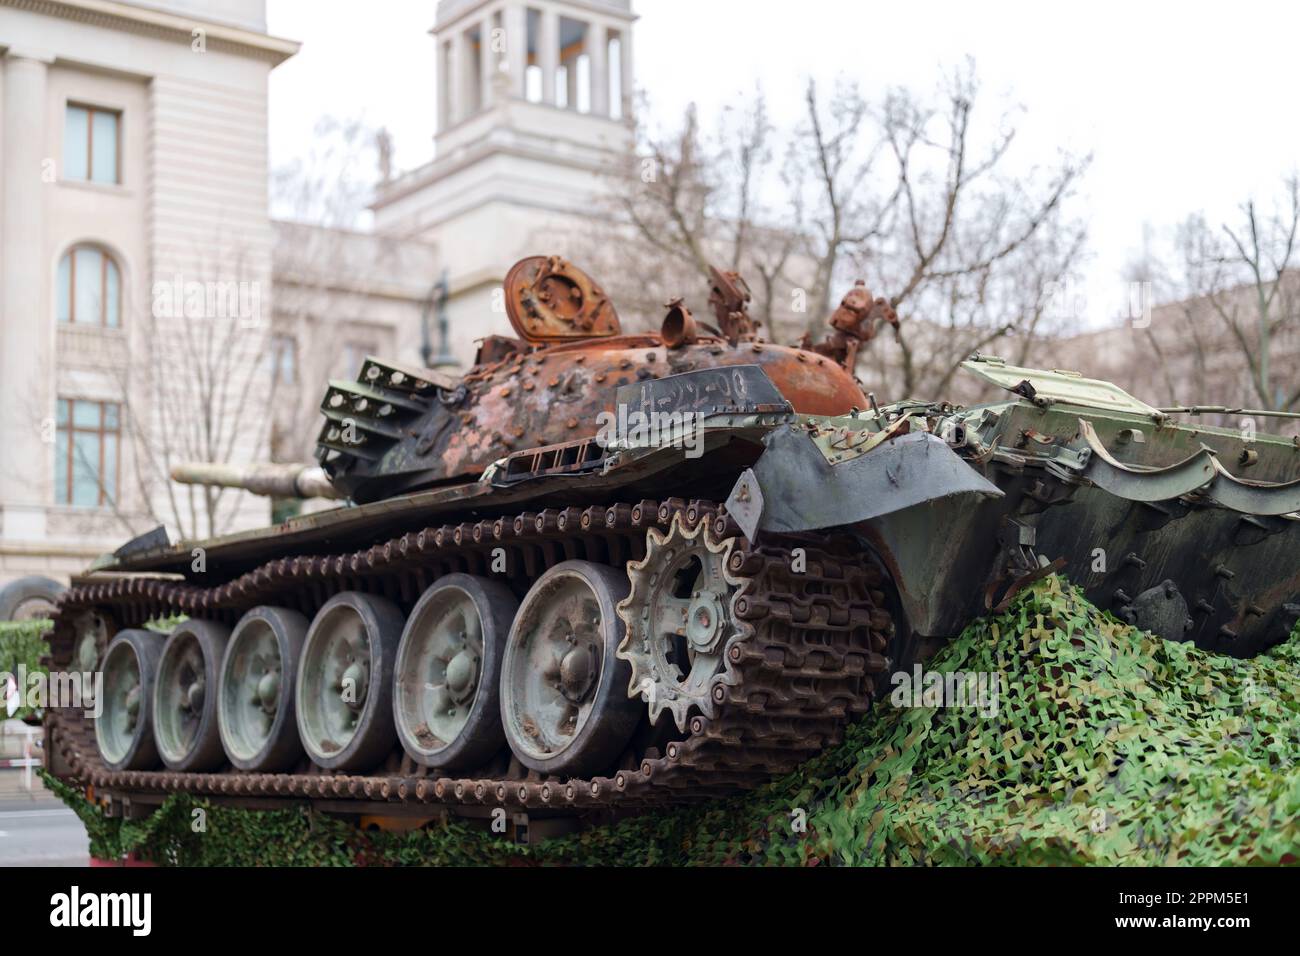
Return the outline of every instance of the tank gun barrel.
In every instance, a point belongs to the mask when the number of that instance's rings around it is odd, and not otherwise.
[[[265,463],[242,466],[214,463],[183,463],[172,467],[171,478],[179,483],[215,487],[238,488],[261,496],[336,499],[343,497],[333,486],[324,470],[317,465],[294,463]]]

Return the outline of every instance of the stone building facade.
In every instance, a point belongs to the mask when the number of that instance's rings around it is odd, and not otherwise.
[[[0,443],[6,458],[0,473],[0,581],[29,573],[63,577],[161,520],[188,534],[245,527],[266,521],[266,503],[231,494],[212,506],[166,480],[165,466],[196,394],[191,379],[203,373],[192,353],[195,340],[234,356],[256,356],[270,334],[272,225],[268,214],[267,87],[269,71],[296,51],[297,44],[267,35],[263,0],[0,0],[0,373],[5,399],[0,406]],[[232,462],[266,457],[266,430],[255,422],[219,431]],[[208,395],[223,398],[238,387],[254,406],[266,377],[217,374]]]

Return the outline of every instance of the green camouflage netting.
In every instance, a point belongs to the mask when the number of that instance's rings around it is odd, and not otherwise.
[[[665,864],[1193,864],[1292,863],[1300,856],[1300,636],[1249,662],[1205,654],[1188,645],[1164,642],[1105,616],[1060,578],[1047,578],[1022,595],[1010,612],[977,622],[926,666],[935,673],[983,675],[981,706],[895,706],[887,699],[847,733],[844,743],[761,790],[713,806],[659,813],[522,849],[463,823],[436,825],[409,834],[363,834],[346,824],[301,810],[255,812],[206,807],[205,832],[194,833],[196,801],[177,795],[147,822],[123,824],[105,819],[78,794],[63,791],[87,822],[97,856],[136,850],[155,860],[188,864],[306,863],[493,864],[526,859],[540,863],[630,865]]]

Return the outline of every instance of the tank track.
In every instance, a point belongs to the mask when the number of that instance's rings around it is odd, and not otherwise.
[[[562,810],[633,808],[711,799],[752,788],[838,742],[848,722],[869,709],[875,690],[874,676],[889,667],[884,654],[893,631],[881,570],[852,539],[782,537],[752,547],[721,508],[710,502],[673,499],[598,507],[553,509],[423,530],[350,554],[276,559],[215,588],[138,575],[73,587],[60,601],[51,642],[53,666],[69,662],[74,642],[71,620],[85,609],[107,611],[121,629],[179,613],[232,625],[249,609],[263,604],[294,608],[309,616],[333,594],[349,589],[383,595],[409,609],[429,583],[455,570],[484,574],[493,548],[505,547],[527,583],[561,560],[580,558],[619,567],[644,555],[648,528],[669,528],[677,515],[689,528],[704,520],[718,540],[733,539],[727,572],[739,583],[730,601],[736,630],[726,644],[724,669],[713,679],[714,718],[693,715],[683,739],[646,738],[627,751],[611,775],[578,780],[541,777],[502,756],[480,775],[452,778],[418,766],[397,748],[382,769],[365,775],[331,773],[305,763],[294,773],[250,774],[227,768],[213,773],[109,770],[99,759],[92,721],[75,709],[50,712],[47,741],[78,783],[108,792],[200,795]],[[803,548],[803,571],[792,570],[794,548]]]

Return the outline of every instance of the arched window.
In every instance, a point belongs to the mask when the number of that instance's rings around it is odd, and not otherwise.
[[[78,245],[67,251],[59,263],[57,285],[57,322],[119,328],[121,312],[121,286],[119,269],[111,257],[101,248],[90,245]]]

